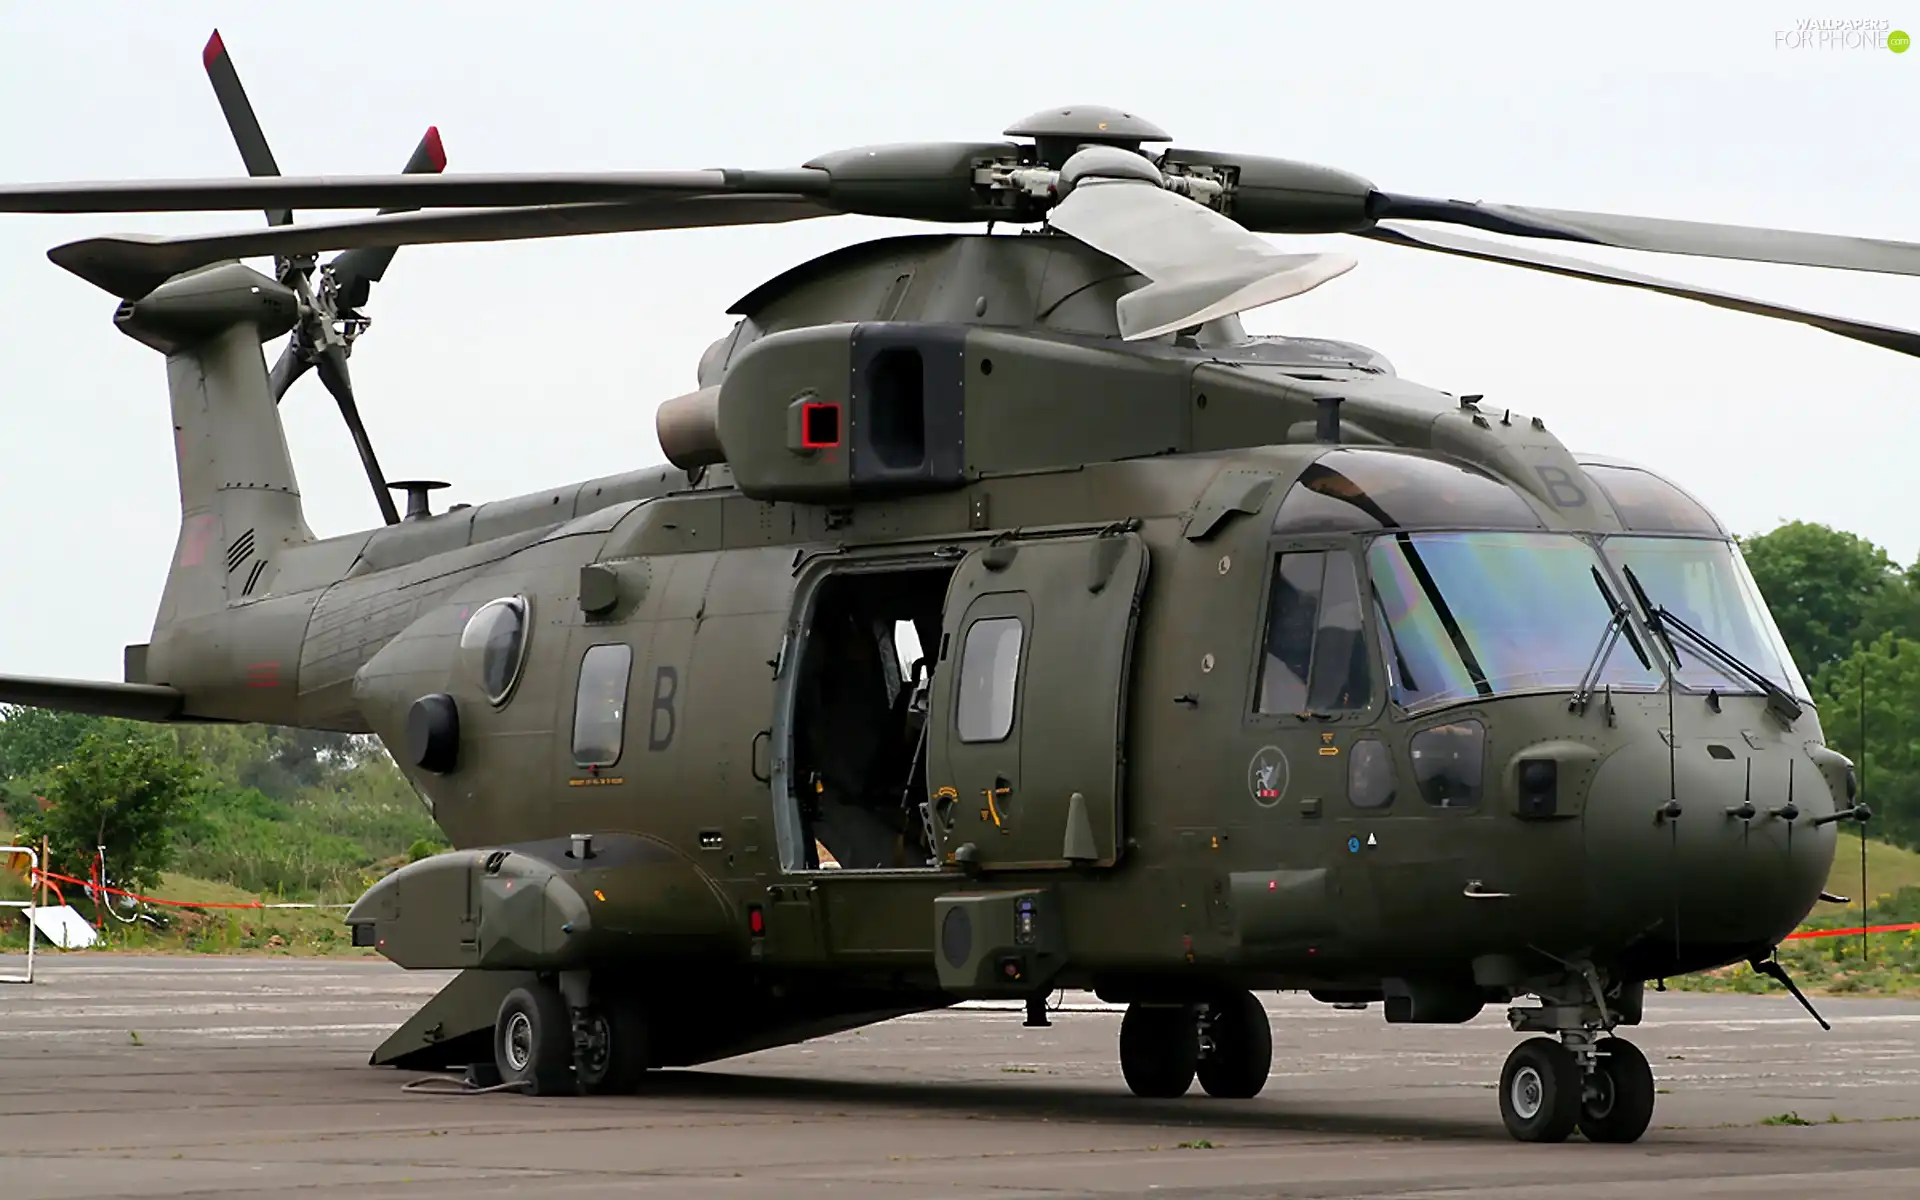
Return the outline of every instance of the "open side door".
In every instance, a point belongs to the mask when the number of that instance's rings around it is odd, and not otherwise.
[[[1134,635],[1150,554],[1141,536],[1117,527],[1095,534],[1025,538],[998,542],[969,554],[950,580],[929,715],[928,789],[939,858],[995,870],[1114,865],[1120,856],[1126,706]]]

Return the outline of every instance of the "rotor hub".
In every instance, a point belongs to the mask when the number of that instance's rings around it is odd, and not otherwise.
[[[1138,153],[1143,144],[1171,142],[1171,136],[1151,121],[1119,109],[1100,105],[1074,105],[1038,111],[1003,131],[1004,136],[1034,138],[1039,163],[1058,169],[1084,145],[1104,145]]]

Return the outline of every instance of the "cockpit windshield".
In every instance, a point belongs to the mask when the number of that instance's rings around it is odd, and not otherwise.
[[[1657,690],[1664,681],[1631,628],[1611,649],[1600,672],[1587,678],[1617,606],[1627,601],[1615,584],[1607,581],[1593,545],[1572,536],[1552,533],[1438,532],[1397,534],[1376,538],[1368,550],[1368,564],[1393,701],[1408,710],[1454,701],[1534,690],[1572,690],[1586,684],[1623,690]]]
[[[1604,542],[1605,553],[1616,566],[1630,568],[1653,605],[1662,607],[1798,699],[1812,699],[1737,547],[1724,540],[1681,537],[1614,536]],[[1755,691],[1754,684],[1684,637],[1675,636],[1672,641],[1681,661],[1677,676],[1683,686],[1741,692]]]

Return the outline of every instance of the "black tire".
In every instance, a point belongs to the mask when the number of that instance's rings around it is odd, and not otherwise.
[[[1197,1014],[1191,1006],[1153,1007],[1131,1004],[1123,1018],[1120,1034],[1120,1055],[1122,1071],[1130,1090],[1137,1096],[1166,1099],[1185,1095],[1195,1077],[1198,1054]]]
[[[1501,1116],[1509,1132],[1515,1139],[1523,1142],[1554,1143],[1563,1141],[1574,1131],[1582,1115],[1583,1075],[1574,1054],[1552,1038],[1536,1037],[1521,1043],[1510,1053],[1501,1075],[1499,1094]]]
[[[1624,1039],[1609,1037],[1598,1042],[1596,1070],[1589,1082],[1592,1086],[1584,1097],[1579,1127],[1588,1142],[1626,1144],[1636,1142],[1649,1126],[1656,1099],[1655,1081],[1645,1056],[1636,1046]]]
[[[632,1004],[616,1003],[595,1006],[586,1016],[588,1027],[587,1049],[575,1067],[580,1086],[585,1093],[603,1095],[626,1095],[637,1090],[651,1062],[650,1032],[643,1014]]]
[[[526,1095],[553,1095],[577,1092],[572,1067],[572,1039],[570,1018],[566,1003],[555,988],[538,984],[514,989],[504,1000],[497,1014],[494,1038],[494,1060],[504,1083],[521,1085]]]
[[[1272,1061],[1271,1027],[1264,1007],[1251,992],[1242,991],[1209,1006],[1207,1049],[1198,1060],[1196,1074],[1206,1094],[1217,1098],[1246,1099],[1260,1094],[1270,1074]]]

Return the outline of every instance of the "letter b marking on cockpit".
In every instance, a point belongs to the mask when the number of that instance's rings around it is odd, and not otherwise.
[[[1583,491],[1563,468],[1547,465],[1540,465],[1535,468],[1545,487],[1550,500],[1559,508],[1578,508],[1586,506],[1587,499]]]

